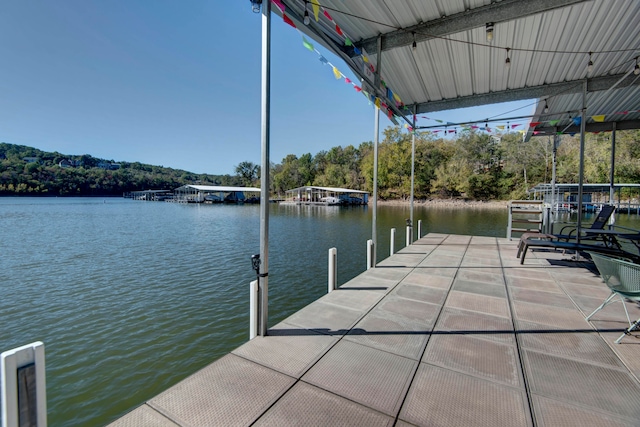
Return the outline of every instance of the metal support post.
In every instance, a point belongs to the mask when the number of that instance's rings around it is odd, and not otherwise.
[[[375,244],[371,238],[367,242],[367,270],[375,267]]]

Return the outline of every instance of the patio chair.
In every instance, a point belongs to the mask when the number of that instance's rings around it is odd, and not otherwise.
[[[596,234],[589,236],[589,230],[603,230],[615,210],[615,206],[611,205],[604,205],[598,213],[593,223],[587,228],[582,228],[585,234],[580,237],[581,240],[595,240],[601,237]],[[562,227],[559,233],[554,235],[557,239],[567,241],[576,238],[575,233],[578,228],[574,225],[569,225]],[[568,229],[568,233],[564,231]]]
[[[633,322],[631,320],[625,302],[625,298],[635,301],[640,301],[640,265],[620,259],[607,256],[597,253],[589,252],[604,282],[611,290],[611,295],[592,313],[586,317],[587,321],[597,312],[610,303],[615,301],[614,298],[618,295],[623,305],[629,326],[619,338],[614,343],[619,343],[628,334],[634,330],[638,329],[640,318]]]
[[[560,233],[556,234],[548,234],[528,232],[521,235],[516,256],[520,259],[522,253],[526,246],[525,240],[560,241],[568,242],[576,237],[575,234],[578,228],[574,225],[568,225],[561,228]],[[604,205],[589,228],[584,229],[584,234],[580,236],[580,240],[592,241],[601,240],[606,244],[612,242],[615,244],[615,237],[612,241],[601,234],[589,233],[589,230],[603,230],[615,210],[615,206],[611,205]]]

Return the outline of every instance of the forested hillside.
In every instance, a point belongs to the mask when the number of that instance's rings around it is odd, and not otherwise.
[[[225,185],[240,185],[237,176],[194,174],[186,171],[134,162],[115,162],[111,160],[99,159],[86,154],[82,155],[67,155],[56,152],[44,152],[35,148],[4,143],[0,143],[0,195],[54,195],[69,196],[114,195],[121,196],[125,192],[148,189],[173,189],[185,184],[206,183]]]
[[[540,183],[550,182],[552,173],[553,137],[535,137],[523,143],[521,134],[488,135],[483,132],[461,132],[456,138],[438,138],[431,132],[416,133],[415,168],[415,194],[418,199],[459,197],[481,200],[526,198],[526,190]],[[0,195],[119,195],[128,191],[148,189],[173,189],[181,185],[198,183],[255,186],[259,185],[259,167],[248,160],[235,166],[235,175],[198,175],[185,171],[137,163],[98,159],[86,154],[77,156],[43,152],[31,147],[0,143]],[[341,187],[371,191],[373,175],[373,143],[364,141],[358,146],[337,146],[316,154],[288,155],[278,164],[271,164],[271,190],[276,195],[284,195],[286,190],[306,185]],[[384,132],[384,137],[379,146],[378,186],[380,199],[407,199],[410,193],[411,159],[411,135],[400,128],[389,127]],[[616,139],[616,182],[640,183],[640,131],[618,131]],[[609,181],[611,133],[586,134],[585,155],[585,183],[605,183]],[[557,182],[573,183],[578,182],[579,136],[563,135],[557,151]]]

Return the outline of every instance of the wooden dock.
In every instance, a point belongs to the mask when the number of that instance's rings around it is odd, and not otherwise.
[[[516,242],[498,238],[429,234],[273,327],[267,337],[257,337],[115,421],[111,426],[413,426],[640,426],[640,336],[626,336],[620,345],[613,344],[626,322],[621,303],[611,304],[587,322],[584,318],[606,298],[610,291],[587,265],[556,252],[533,251],[522,266],[516,256]],[[627,303],[631,316],[640,317],[638,305]]]

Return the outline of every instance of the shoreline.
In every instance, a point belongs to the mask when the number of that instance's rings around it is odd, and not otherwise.
[[[414,206],[421,207],[448,208],[475,208],[498,209],[504,209],[508,207],[508,201],[470,201],[454,199],[434,199],[426,200],[423,199],[419,200],[414,200]],[[376,204],[383,206],[410,206],[410,200],[378,200]],[[371,204],[371,199],[368,203]]]

